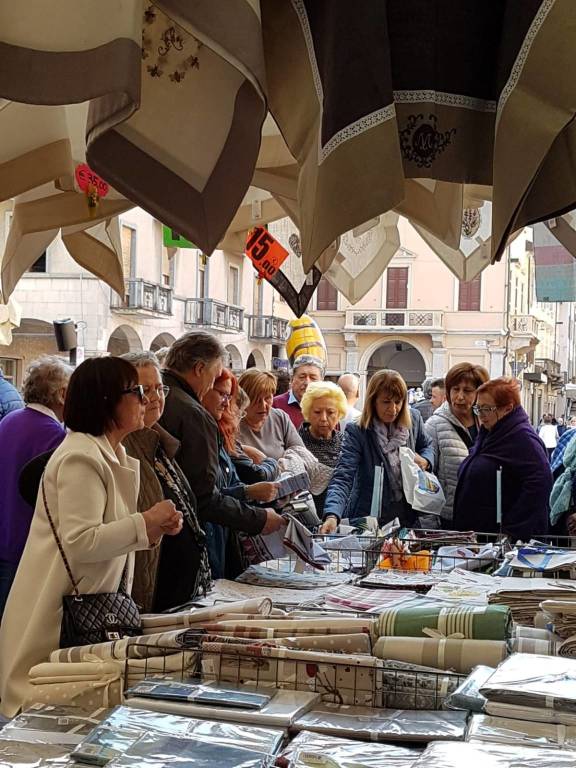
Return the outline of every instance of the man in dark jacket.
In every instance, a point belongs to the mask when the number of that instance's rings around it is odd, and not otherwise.
[[[1,367],[0,370],[0,420],[9,413],[24,407],[24,403],[22,398],[14,386],[5,379]]]
[[[253,507],[221,492],[224,482],[220,471],[218,428],[213,418],[201,404],[201,398],[213,387],[215,379],[220,375],[225,351],[216,337],[204,332],[187,333],[172,345],[166,359],[163,375],[164,383],[170,387],[166,400],[164,413],[160,422],[166,430],[180,441],[180,447],[176,457],[179,465],[186,476],[197,498],[199,519],[203,524],[210,523],[250,534],[269,533],[280,528],[285,522],[274,510]],[[211,557],[211,564],[214,576],[220,579],[223,575],[224,563],[216,564]],[[207,525],[209,553],[211,536],[215,532]]]

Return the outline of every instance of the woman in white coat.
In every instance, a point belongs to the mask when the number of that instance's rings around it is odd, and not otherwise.
[[[130,433],[143,428],[146,399],[135,368],[127,361],[116,358],[94,358],[86,361],[76,369],[70,380],[64,410],[64,422],[70,432],[48,462],[44,475],[44,485],[48,507],[80,593],[117,592],[125,567],[129,591],[131,585],[135,551],[155,545],[164,534],[175,535],[182,527],[182,515],[170,501],[163,501],[141,514],[136,512],[139,481],[139,462],[127,456],[120,441]],[[63,596],[72,594],[72,586],[52,532],[40,491],[26,546],[7,603],[0,630],[0,709],[5,716],[13,717],[29,699],[33,689],[28,682],[28,673],[31,667],[47,659],[51,651],[59,647]]]

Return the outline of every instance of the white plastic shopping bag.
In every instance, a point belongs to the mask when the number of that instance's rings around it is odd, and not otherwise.
[[[414,452],[410,448],[400,447],[400,453],[402,481],[405,498],[410,506],[416,511],[439,516],[445,504],[445,495],[438,479],[434,474],[423,470],[416,464]]]

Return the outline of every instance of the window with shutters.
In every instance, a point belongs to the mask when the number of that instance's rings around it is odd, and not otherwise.
[[[479,275],[471,281],[465,282],[460,280],[459,289],[459,298],[458,307],[459,311],[480,311],[481,301],[481,275]]]
[[[122,257],[124,276],[124,280],[134,279],[135,275],[136,245],[136,230],[130,226],[122,224],[121,231],[121,237]]]
[[[322,311],[335,311],[338,307],[338,291],[326,278],[322,277],[318,283],[316,295],[317,295],[317,310]]]
[[[391,267],[387,269],[386,307],[389,309],[406,309],[408,300],[408,267]]]
[[[239,267],[233,265],[229,265],[229,271],[227,291],[227,300],[230,305],[239,306],[240,302],[240,272]]]

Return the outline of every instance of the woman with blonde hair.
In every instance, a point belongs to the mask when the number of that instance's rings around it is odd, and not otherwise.
[[[300,435],[306,448],[324,465],[333,469],[336,465],[340,454],[344,433],[337,429],[340,420],[346,416],[348,409],[348,402],[342,389],[337,385],[328,381],[310,382],[305,392],[300,403],[304,421],[299,430]],[[323,490],[320,494],[313,495],[317,514],[322,517],[327,490]]]
[[[374,374],[369,383],[360,422],[347,425],[341,453],[328,489],[324,512],[323,534],[335,531],[340,519],[344,517],[351,519],[370,516],[372,512],[373,499],[381,498],[377,513],[380,524],[384,524],[398,517],[402,525],[413,525],[416,521],[416,514],[407,503],[403,493],[400,463],[400,447],[409,447],[415,452],[417,464],[426,470],[432,469],[433,453],[431,443],[425,432],[421,414],[409,406],[407,386],[400,374],[393,370],[381,370]]]

